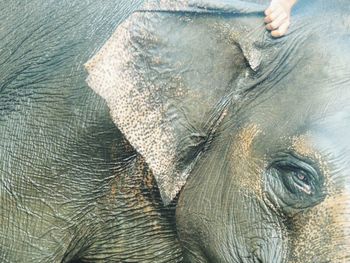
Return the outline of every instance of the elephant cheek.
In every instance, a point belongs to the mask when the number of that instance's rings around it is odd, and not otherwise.
[[[350,262],[350,193],[341,193],[335,196],[330,196],[326,198],[322,204],[312,209],[305,213],[298,215],[294,222],[294,228],[291,232],[292,258],[290,262],[294,263],[309,262],[330,262],[335,263]]]

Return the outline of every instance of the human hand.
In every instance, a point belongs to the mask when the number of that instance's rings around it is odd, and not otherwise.
[[[266,28],[271,31],[271,35],[274,37],[280,37],[286,34],[287,31],[289,27],[291,18],[290,19],[291,14],[291,10],[296,1],[297,0],[272,0],[269,7],[265,10],[265,17],[264,21],[266,24]]]

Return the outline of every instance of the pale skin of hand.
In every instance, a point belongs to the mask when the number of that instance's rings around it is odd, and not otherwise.
[[[297,0],[272,0],[269,6],[265,11],[265,17],[264,21],[266,25],[267,30],[271,31],[271,35],[274,37],[280,37],[286,34],[290,24],[292,7],[293,7]]]

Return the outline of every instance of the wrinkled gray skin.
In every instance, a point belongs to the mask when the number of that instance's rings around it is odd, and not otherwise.
[[[167,185],[158,180],[160,191],[149,167],[157,167],[139,153],[145,147],[134,142],[132,132],[124,127],[115,128],[107,104],[90,89],[86,82],[88,74],[83,66],[104,44],[120,23],[139,7],[139,1],[52,1],[35,0],[22,2],[13,1],[1,3],[0,36],[0,156],[1,160],[0,203],[0,262],[9,262],[293,262],[346,262],[350,260],[350,161],[348,153],[350,149],[350,70],[350,9],[346,0],[300,1],[293,16],[293,26],[286,38],[272,39],[262,25],[263,13],[246,1],[234,12],[238,0],[230,10],[223,5],[210,9],[183,12],[144,10],[136,21],[135,36],[146,28],[156,40],[149,53],[149,41],[136,41],[134,47],[145,61],[157,53],[156,66],[149,64],[145,71],[160,65],[167,66],[155,71],[154,80],[175,89],[164,91],[148,87],[153,97],[161,101],[165,125],[169,122],[175,134],[176,154],[174,169],[190,171],[186,184],[170,205],[164,206],[172,197],[167,196]],[[178,87],[186,91],[184,97],[177,95]],[[262,11],[268,1],[249,1],[261,4]],[[221,1],[207,1],[209,7]],[[109,105],[112,117],[116,107]],[[136,112],[131,120],[138,121]],[[337,18],[329,23],[328,17]],[[170,82],[169,77],[178,76]]]
[[[174,224],[174,206],[164,207],[147,168],[142,159],[125,140],[109,117],[109,111],[103,100],[92,91],[85,82],[87,75],[83,65],[107,40],[120,22],[139,6],[140,1],[121,0],[94,1],[87,0],[79,1],[34,0],[30,1],[0,1],[0,132],[1,136],[0,145],[0,262],[76,262],[176,262],[181,260],[181,251],[178,244]]]

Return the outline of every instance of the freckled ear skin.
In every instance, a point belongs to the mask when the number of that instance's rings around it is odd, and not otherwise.
[[[251,27],[240,22],[240,17],[224,17],[221,12],[236,13],[262,12],[264,8],[260,5],[243,3],[239,1],[179,1],[148,1],[140,11],[135,13],[119,26],[113,35],[104,46],[85,66],[89,74],[87,81],[92,89],[106,100],[113,120],[136,150],[143,155],[153,172],[165,204],[169,203],[184,185],[189,174],[219,123],[232,96],[239,94],[241,87],[237,80],[247,76],[247,71],[258,70],[261,57],[252,40]]]

